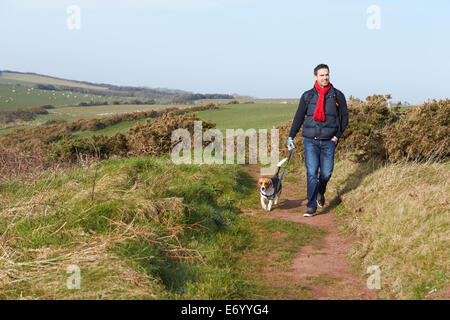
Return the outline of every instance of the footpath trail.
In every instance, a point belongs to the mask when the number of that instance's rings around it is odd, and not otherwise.
[[[378,299],[374,290],[367,289],[366,280],[361,278],[355,273],[351,271],[351,262],[345,257],[351,249],[351,240],[338,232],[335,220],[335,212],[326,210],[329,200],[327,198],[324,208],[318,208],[318,215],[311,217],[303,217],[303,213],[306,208],[307,199],[300,198],[306,196],[306,180],[300,178],[299,183],[295,184],[283,180],[283,189],[279,204],[274,205],[270,213],[261,210],[268,218],[279,219],[295,222],[299,222],[318,227],[326,232],[323,237],[307,246],[300,247],[291,267],[288,272],[287,277],[298,285],[310,288],[314,300],[335,299],[339,300],[346,299],[364,300],[369,299]],[[255,180],[255,184],[260,175],[259,167],[255,165],[249,165],[245,167]],[[266,277],[272,277],[268,273]]]

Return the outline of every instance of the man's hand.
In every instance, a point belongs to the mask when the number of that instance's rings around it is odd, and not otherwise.
[[[335,135],[331,140],[335,142],[336,145],[338,141],[338,139]]]
[[[292,137],[289,137],[286,143],[287,146],[289,150],[290,152],[290,150],[295,148],[295,146],[294,146]]]

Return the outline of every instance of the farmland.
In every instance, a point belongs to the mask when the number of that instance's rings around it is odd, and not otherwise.
[[[41,90],[30,87],[20,85],[8,84],[0,84],[0,110],[12,110],[20,108],[26,108],[35,106],[46,105],[60,106],[77,104],[84,101],[106,101],[111,102],[119,98],[112,96],[108,97],[91,94],[85,94],[67,91],[57,91]]]
[[[31,128],[53,119],[62,119],[68,122],[83,119],[100,118],[117,114],[154,110],[160,110],[173,107],[180,108],[192,107],[192,105],[184,104],[156,104],[152,105],[140,104],[112,104],[113,101],[131,101],[131,97],[127,98],[111,96],[104,96],[66,91],[56,91],[40,90],[29,87],[7,84],[0,84],[0,110],[12,110],[44,105],[51,105],[56,107],[48,110],[48,114],[37,115],[33,121],[21,121],[5,124],[0,124],[0,134],[10,132],[15,129]],[[296,110],[298,101],[294,99],[252,99],[250,104],[248,99],[241,99],[239,104],[228,104],[230,99],[205,99],[196,101],[195,105],[204,105],[211,103],[222,105],[219,110],[210,110],[200,111],[196,114],[205,121],[209,120],[218,124],[217,128],[221,130],[228,128],[232,129],[265,128],[269,129],[286,121],[292,117]],[[108,105],[80,106],[76,104],[88,101],[107,101]]]

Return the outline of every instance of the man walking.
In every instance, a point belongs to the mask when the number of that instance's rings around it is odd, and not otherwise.
[[[329,81],[329,67],[323,63],[313,69],[316,82],[313,88],[303,93],[290,130],[289,137],[286,143],[289,149],[294,148],[293,140],[303,124],[302,135],[304,139],[305,163],[307,171],[307,209],[303,216],[308,217],[316,215],[317,206],[323,207],[325,203],[325,196],[326,186],[331,176],[333,170],[335,149],[340,138],[347,126],[348,122],[348,110],[344,94],[340,91],[333,87]],[[320,173],[318,177],[319,169],[320,167]]]

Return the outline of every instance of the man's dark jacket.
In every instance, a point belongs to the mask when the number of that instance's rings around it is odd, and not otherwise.
[[[346,100],[344,94],[332,86],[331,87],[325,96],[324,107],[326,121],[313,121],[313,116],[318,99],[318,91],[314,88],[303,93],[300,99],[299,105],[297,110],[288,136],[294,138],[303,124],[302,136],[313,139],[331,139],[334,135],[339,139],[347,127],[348,121],[348,112]],[[339,120],[337,108],[340,108],[341,116],[341,125],[339,126]],[[306,105],[307,101],[312,93],[313,95],[307,107]],[[340,106],[335,106],[337,101]]]

